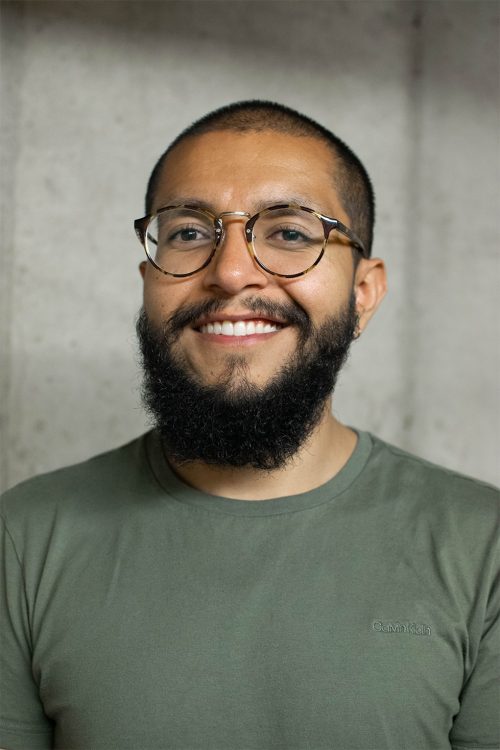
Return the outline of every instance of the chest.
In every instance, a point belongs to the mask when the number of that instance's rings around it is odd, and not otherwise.
[[[349,540],[339,537],[297,534],[292,527],[282,535],[249,532],[244,539],[229,533],[168,533],[153,545],[138,537],[109,546],[97,545],[90,556],[86,545],[75,549],[60,569],[56,588],[42,579],[34,663],[45,711],[56,724],[56,747],[88,748],[214,748],[329,748],[334,746],[360,748],[445,747],[463,679],[466,638],[465,617],[458,602],[448,593],[439,568],[419,552],[382,549],[367,536]]]

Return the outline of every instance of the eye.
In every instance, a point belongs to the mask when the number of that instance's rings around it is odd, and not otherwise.
[[[188,243],[207,239],[208,234],[207,231],[193,226],[186,226],[177,229],[169,234],[167,241],[171,243],[178,241]]]
[[[163,251],[182,251],[204,249],[213,247],[214,242],[214,232],[212,226],[205,226],[196,222],[173,222],[162,228],[159,244]]]
[[[269,228],[269,230],[266,234],[266,242],[267,242],[275,246],[288,247],[305,247],[311,242],[311,238],[308,232],[304,228],[291,225],[278,225]]]
[[[277,237],[288,243],[288,242],[295,243],[303,241],[307,239],[307,235],[297,229],[291,228],[281,228],[283,229],[278,229],[276,233]]]

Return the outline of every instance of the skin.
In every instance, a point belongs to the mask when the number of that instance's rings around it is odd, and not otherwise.
[[[271,131],[243,133],[220,131],[187,139],[176,147],[166,160],[153,208],[196,200],[203,201],[216,214],[226,211],[246,211],[253,214],[266,205],[296,201],[352,226],[335,189],[333,162],[329,149],[319,140],[282,134]],[[145,260],[140,266],[144,287],[144,307],[151,320],[159,325],[181,306],[216,298],[224,301],[224,312],[217,315],[220,320],[250,316],[244,300],[253,297],[284,303],[297,302],[306,310],[314,325],[318,326],[345,307],[353,288],[361,333],[375,312],[386,292],[385,265],[380,258],[361,259],[355,271],[351,248],[339,243],[330,243],[319,265],[306,275],[295,279],[285,279],[266,274],[250,256],[244,238],[244,218],[228,217],[225,221],[225,239],[208,267],[191,277],[178,279],[162,274]],[[292,464],[272,473],[246,468],[239,469],[215,467],[197,463],[172,467],[186,483],[211,494],[238,499],[267,499],[305,492],[324,483],[334,476],[348,460],[356,445],[356,434],[334,418],[327,401],[321,421]],[[203,382],[214,383],[223,375],[229,358],[237,354],[245,359],[247,377],[258,386],[265,385],[296,350],[299,332],[291,325],[274,332],[259,336],[233,338],[203,334],[191,327],[184,328],[175,345],[175,351],[184,358],[187,368]]]

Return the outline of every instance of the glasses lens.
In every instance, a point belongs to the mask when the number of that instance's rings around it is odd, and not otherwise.
[[[313,214],[302,210],[288,207],[266,211],[261,214],[254,225],[253,234],[253,245],[256,256],[269,270],[279,274],[291,275],[303,272],[312,266],[319,258],[325,242],[323,226],[319,218]]]
[[[191,209],[180,207],[165,210],[154,216],[147,227],[146,238],[146,247],[149,257],[163,270],[172,274],[187,274],[200,269],[209,257],[215,246],[215,234],[214,225],[211,219],[201,212]]]

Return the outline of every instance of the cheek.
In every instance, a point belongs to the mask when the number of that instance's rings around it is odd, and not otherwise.
[[[147,271],[144,279],[143,298],[144,308],[151,320],[161,321],[167,319],[173,311],[183,304],[189,293],[189,284],[182,280],[178,281],[158,272],[154,268],[150,267]]]
[[[318,266],[305,276],[297,279],[290,280],[283,285],[287,292],[295,301],[301,305],[314,321],[321,321],[344,308],[349,301],[353,286],[353,269],[342,263],[334,263],[325,257]]]
[[[156,280],[150,279],[145,282],[143,295],[144,307],[150,319],[157,320],[163,316],[166,308],[166,301],[170,298],[164,286]]]

